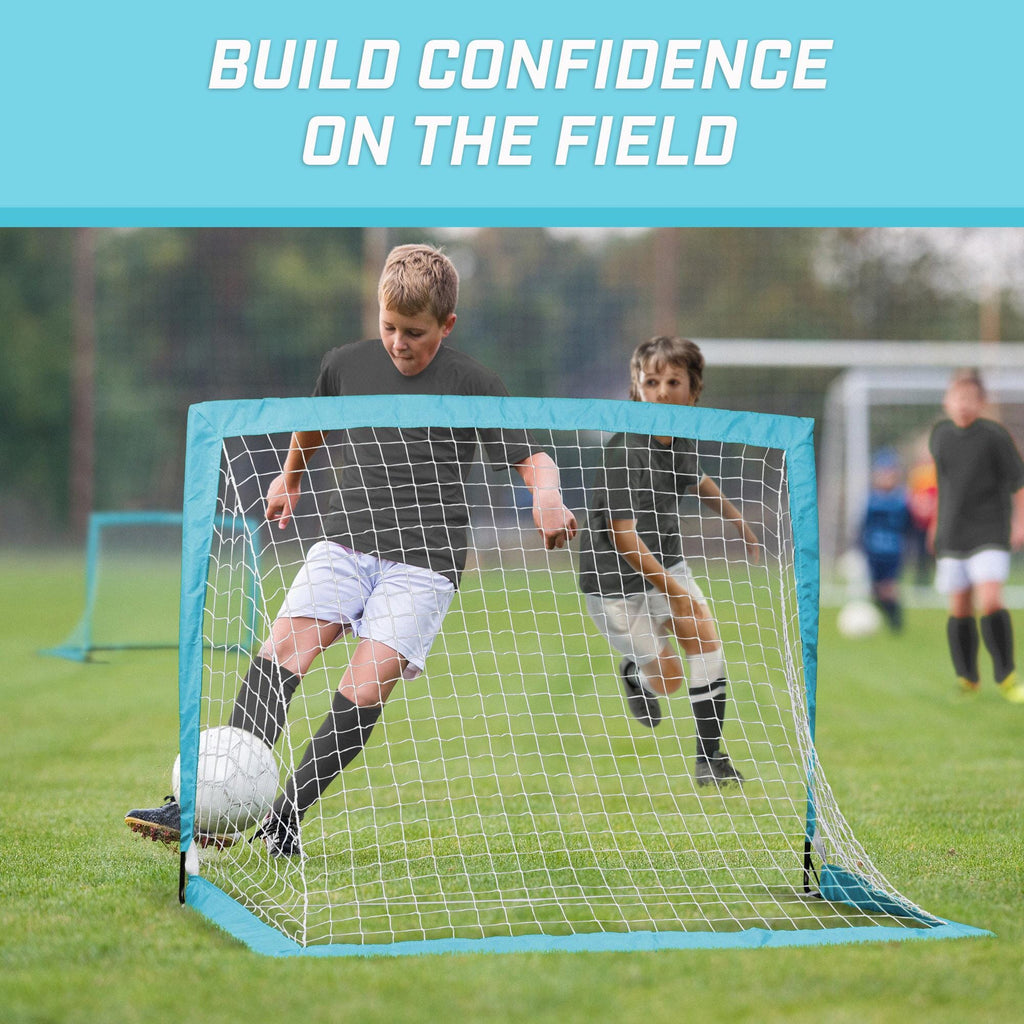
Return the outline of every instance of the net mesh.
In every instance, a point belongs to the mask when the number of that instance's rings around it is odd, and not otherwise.
[[[697,438],[699,467],[741,511],[761,543],[756,565],[735,530],[690,493],[678,505],[685,559],[711,607],[723,644],[728,696],[723,745],[746,781],[733,787],[697,786],[694,775],[696,732],[686,687],[661,702],[665,717],[655,730],[631,718],[617,670],[619,656],[594,626],[579,590],[579,545],[547,552],[533,524],[529,495],[513,472],[496,472],[478,459],[463,488],[470,518],[467,566],[421,677],[398,684],[363,752],[334,780],[301,821],[302,858],[271,858],[262,844],[245,842],[202,855],[201,874],[263,920],[303,945],[616,932],[826,929],[875,923],[918,929],[935,921],[896,893],[852,836],[817,765],[807,707],[785,450]],[[258,548],[261,572],[255,600],[257,633],[267,637],[285,594],[313,544],[323,539],[330,494],[339,486],[338,460],[349,437],[332,433],[309,473],[290,528],[264,525],[243,541]],[[218,515],[248,523],[260,521],[268,485],[281,468],[287,434],[225,438],[220,461]],[[285,783],[326,715],[356,640],[346,635],[313,662],[294,698],[276,749]],[[564,499],[583,523],[589,489],[609,435],[597,430],[533,430],[533,439],[558,463]],[[200,718],[203,728],[226,723],[250,658],[239,651],[205,645]],[[805,856],[811,787],[814,857],[849,870],[892,903],[865,908],[815,898]],[[213,527],[205,628],[213,629],[217,610],[239,586],[236,532]]]

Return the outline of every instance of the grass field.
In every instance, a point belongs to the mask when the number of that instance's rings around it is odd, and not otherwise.
[[[256,956],[177,903],[177,857],[127,832],[121,820],[127,807],[158,799],[164,792],[176,734],[176,657],[173,652],[124,652],[92,666],[42,658],[34,652],[61,639],[81,609],[79,559],[0,553],[2,691],[0,808],[0,1021],[93,1022],[264,1019],[307,1021],[675,1021],[693,1016],[721,1021],[1014,1021],[1022,1018],[1024,905],[1024,710],[1001,701],[993,688],[964,699],[950,685],[941,612],[912,612],[905,636],[850,643],[835,636],[831,615],[823,615],[817,746],[831,786],[859,841],[898,889],[930,912],[993,931],[994,938],[771,950],[437,957],[369,960],[277,961]]]

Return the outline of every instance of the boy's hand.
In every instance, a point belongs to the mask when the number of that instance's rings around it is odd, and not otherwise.
[[[553,495],[549,492],[539,491],[533,505],[533,518],[536,527],[544,539],[546,549],[562,548],[577,534],[577,522],[573,512],[563,504],[557,492]]]
[[[301,481],[292,484],[289,474],[282,473],[273,480],[268,489],[266,501],[266,517],[269,522],[277,521],[279,529],[284,529],[291,520],[301,492]]]

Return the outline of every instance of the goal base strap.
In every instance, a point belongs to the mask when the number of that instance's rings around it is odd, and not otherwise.
[[[754,928],[730,932],[663,932],[639,931],[582,933],[556,936],[539,934],[471,939],[438,939],[387,944],[330,944],[302,946],[256,917],[212,883],[198,875],[188,877],[185,903],[258,954],[277,957],[294,956],[312,957],[355,956],[362,957],[482,953],[543,952],[647,952],[676,949],[729,949],[806,946],[868,942],[991,936],[988,931],[936,918],[934,926],[918,928],[876,926],[829,928],[783,931]]]

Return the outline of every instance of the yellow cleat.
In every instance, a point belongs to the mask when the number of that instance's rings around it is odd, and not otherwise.
[[[1024,704],[1024,685],[1019,681],[1014,671],[999,684],[999,689],[1005,699],[1012,703],[1019,704]]]
[[[976,680],[970,680],[964,677],[958,677],[958,683],[962,691],[963,692],[969,694],[978,692],[980,688],[980,682]]]

